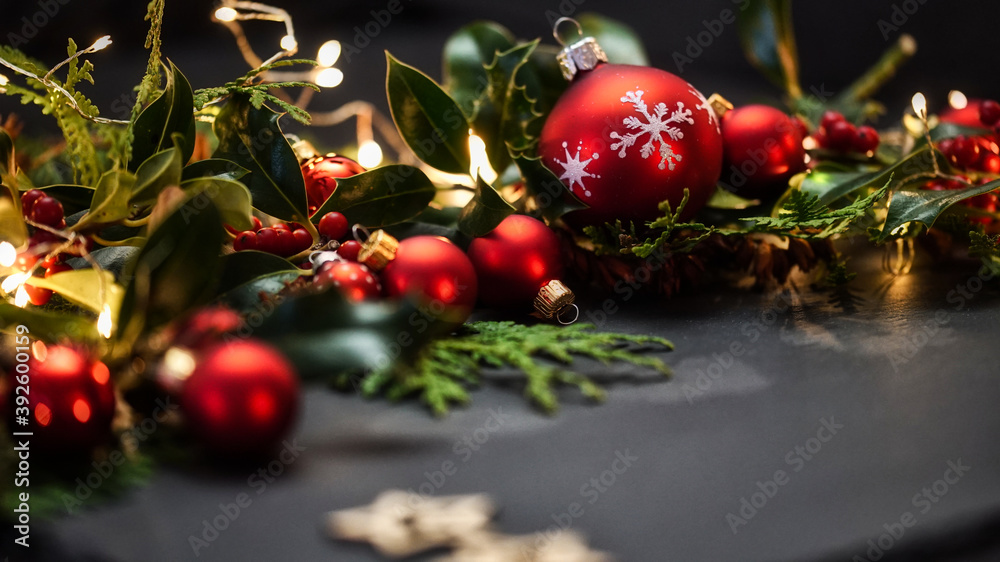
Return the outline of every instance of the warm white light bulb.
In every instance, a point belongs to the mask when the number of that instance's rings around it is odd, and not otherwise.
[[[23,272],[21,273],[16,273],[9,276],[0,284],[0,289],[6,293],[11,293],[18,289],[23,283],[31,277],[31,273]]]
[[[297,41],[294,36],[290,35],[285,35],[280,42],[280,46],[283,50],[287,51],[291,51],[297,48]]]
[[[236,10],[230,7],[221,7],[215,11],[215,18],[219,20],[219,21],[228,22],[234,21],[237,18],[238,14]]]
[[[927,110],[927,103],[926,98],[923,93],[918,92],[913,96],[911,101],[912,107],[914,111],[918,117],[925,117]]]
[[[106,339],[110,339],[111,335],[112,323],[110,306],[106,303],[102,312],[100,313],[97,324],[97,331]]]
[[[19,286],[19,287],[15,297],[15,304],[17,307],[24,308],[27,304],[29,300],[29,296],[23,284]]]
[[[15,263],[17,255],[16,248],[10,243],[5,241],[0,243],[0,266],[6,267],[10,267]]]
[[[948,97],[949,104],[953,109],[960,110],[966,108],[968,104],[968,100],[966,96],[963,92],[957,90],[953,90],[949,92]]]
[[[322,70],[316,75],[315,82],[319,87],[331,88],[335,87],[342,83],[344,76],[341,70],[334,68],[327,68]]]
[[[382,150],[378,143],[373,140],[368,140],[360,144],[358,151],[358,163],[363,167],[369,169],[376,167],[381,163],[383,156]]]
[[[478,174],[485,182],[490,184],[498,178],[490,163],[487,155],[485,142],[479,136],[474,134],[470,129],[469,144],[471,164],[470,169],[470,176],[475,179]]]
[[[0,75],[0,86],[5,86],[9,83],[9,79],[5,76],[1,74]]]
[[[86,49],[91,52],[96,52],[106,48],[112,44],[111,36],[105,35],[97,40],[92,46]]]
[[[339,58],[342,49],[339,41],[331,40],[322,44],[317,55],[317,60],[321,66],[330,67],[334,65]]]

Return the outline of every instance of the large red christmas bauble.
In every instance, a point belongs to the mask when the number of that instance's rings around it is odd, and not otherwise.
[[[541,134],[539,152],[545,164],[590,208],[566,214],[565,220],[575,225],[595,225],[618,220],[640,223],[659,217],[658,204],[667,199],[674,208],[681,202],[684,188],[690,189],[690,197],[683,216],[691,217],[708,201],[715,189],[722,165],[722,140],[717,116],[702,94],[683,79],[656,68],[600,63],[595,69],[580,73],[559,100],[547,119]]]
[[[794,120],[778,109],[764,105],[750,105],[727,111],[722,118],[722,131],[724,150],[724,166],[721,181],[739,195],[750,198],[769,198],[782,194],[787,188],[789,179],[806,168],[802,134]]]
[[[352,159],[331,153],[323,156],[316,156],[305,161],[301,166],[305,183],[310,215],[314,214],[337,188],[337,179],[349,177],[366,171],[366,169]]]
[[[560,280],[564,271],[559,241],[555,234],[541,221],[524,215],[511,215],[506,218],[490,233],[472,241],[468,249],[468,255],[475,268],[479,284],[479,299],[484,305],[492,307],[526,306],[530,307],[539,290],[551,280]]]
[[[416,236],[399,242],[395,258],[387,264],[382,273],[383,284],[387,295],[391,297],[415,296],[432,313],[458,323],[464,322],[471,313],[476,301],[478,289],[477,276],[472,263],[463,251],[444,239],[432,236]]]
[[[268,345],[256,340],[245,340],[229,343],[220,343],[205,350],[199,357],[195,369],[185,383],[181,393],[181,405],[193,432],[212,452],[237,455],[262,454],[271,451],[287,433],[295,419],[298,404],[299,388],[298,378],[292,365],[277,351]]]
[[[115,397],[109,370],[102,362],[92,360],[78,349],[55,345],[49,347],[37,357],[31,357],[27,364],[29,377],[28,385],[21,385],[17,373],[12,374],[13,388],[12,410],[19,405],[17,399],[22,395],[26,397],[31,425],[26,426],[16,423],[10,427],[34,432],[32,444],[49,453],[65,452],[69,453],[85,451],[108,440],[115,409]]]

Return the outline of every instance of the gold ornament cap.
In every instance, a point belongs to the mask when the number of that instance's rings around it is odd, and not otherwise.
[[[579,308],[574,304],[575,294],[565,284],[558,280],[552,280],[540,289],[534,300],[535,315],[547,319],[554,318],[563,324],[571,324],[576,321],[579,316]],[[562,318],[563,313],[570,309],[576,312],[572,319],[567,321]]]
[[[358,256],[358,261],[377,272],[383,270],[389,262],[395,258],[399,245],[398,240],[384,231],[380,229],[371,234],[362,243],[362,248]]]
[[[316,148],[308,141],[300,139],[292,144],[292,148],[300,163],[307,161],[320,155]]]
[[[718,93],[714,93],[707,98],[707,103],[720,119],[728,112],[734,109],[734,105]]]
[[[591,70],[601,63],[608,62],[607,55],[593,37],[584,37],[580,24],[574,18],[562,17],[555,21],[553,28],[553,35],[563,48],[556,57],[565,80],[571,80],[581,71]],[[559,26],[564,23],[570,23],[576,26],[578,35],[580,39],[567,45],[559,34]]]

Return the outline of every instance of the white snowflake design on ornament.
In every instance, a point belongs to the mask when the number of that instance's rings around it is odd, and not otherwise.
[[[565,172],[558,178],[561,180],[569,180],[569,187],[571,190],[574,184],[579,184],[584,191],[584,195],[588,197],[592,194],[586,187],[583,182],[583,178],[600,178],[600,176],[586,171],[586,167],[594,160],[599,158],[599,153],[593,153],[590,159],[580,161],[580,153],[582,149],[582,143],[577,147],[576,154],[571,156],[568,150],[568,143],[563,141],[562,146],[565,149],[566,159],[565,163],[555,158],[555,162],[563,166]]]
[[[721,129],[717,114],[714,109],[701,92],[694,88],[692,85],[688,84],[689,92],[697,98],[700,102],[696,107],[696,109],[705,111],[708,117],[710,124],[714,124],[718,132],[721,133]]]
[[[685,109],[683,102],[677,102],[677,108],[667,117],[669,111],[665,103],[661,102],[655,105],[653,115],[648,112],[646,102],[642,100],[643,90],[638,89],[620,98],[623,103],[631,103],[634,107],[647,121],[643,122],[635,116],[630,116],[623,119],[623,123],[628,129],[639,130],[635,133],[627,133],[623,136],[613,131],[609,137],[621,140],[611,145],[612,150],[620,150],[618,154],[620,158],[625,158],[627,148],[631,146],[644,135],[648,134],[649,138],[640,151],[642,158],[647,159],[654,151],[654,143],[659,142],[659,154],[661,161],[658,166],[661,170],[667,167],[673,172],[677,163],[682,160],[682,155],[674,152],[673,148],[661,135],[666,132],[670,139],[676,141],[682,139],[684,135],[680,128],[672,125],[681,123],[694,124],[691,109]]]

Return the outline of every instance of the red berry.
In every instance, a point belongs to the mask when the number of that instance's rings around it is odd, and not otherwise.
[[[39,255],[30,251],[18,254],[15,261],[14,268],[19,270],[25,272],[32,268],[39,259]]]
[[[337,254],[341,256],[344,259],[350,261],[357,261],[360,252],[362,248],[360,243],[354,240],[350,240],[342,243],[337,250]]]
[[[45,195],[44,192],[38,189],[32,189],[21,195],[22,212],[25,217],[30,217],[32,213],[32,209],[35,201]]]
[[[25,282],[24,288],[31,303],[36,306],[44,306],[50,299],[53,292],[52,290],[44,288],[38,288]]]
[[[968,168],[976,164],[979,159],[980,152],[980,148],[977,142],[973,139],[962,136],[954,138],[954,143],[950,154],[952,162],[962,168]]]
[[[298,253],[309,249],[313,243],[313,239],[309,232],[303,228],[298,228],[293,230],[292,234],[295,240],[296,244],[294,253]]]
[[[288,257],[294,255],[296,253],[296,240],[293,234],[287,229],[276,229],[277,239],[277,255],[284,257]]]
[[[841,113],[827,110],[822,116],[820,124],[820,127],[828,131],[832,128],[835,124],[845,122],[845,118]]]
[[[806,123],[800,118],[796,116],[792,118],[793,125],[803,139],[809,136],[809,129]]]
[[[287,224],[283,223],[278,223],[270,227],[276,230],[285,230],[291,232],[291,228]]]
[[[857,135],[857,131],[854,125],[845,121],[839,121],[826,130],[829,144],[829,148],[839,151],[849,151],[853,146]]]
[[[811,135],[815,142],[818,147],[825,148],[829,148],[829,140],[826,133],[824,129],[819,129]]]
[[[321,234],[332,240],[341,240],[347,235],[349,227],[348,221],[344,215],[338,212],[327,212],[321,219],[318,225],[318,229]]]
[[[239,233],[233,243],[233,247],[235,251],[252,250],[258,249],[257,233],[250,231],[245,231],[240,233]]]
[[[994,100],[985,100],[980,103],[979,110],[979,117],[982,124],[988,127],[992,127],[1000,121],[1000,103]]]
[[[278,245],[277,232],[272,228],[267,227],[259,230],[256,234],[256,238],[257,250],[273,254],[278,254]]]
[[[235,235],[239,234],[240,231],[237,230],[233,227],[228,224],[223,225],[226,231],[235,236]]]
[[[52,227],[59,227],[64,218],[63,207],[59,201],[47,195],[43,195],[34,202],[32,209],[32,220],[41,224]]]
[[[74,269],[72,267],[66,264],[62,263],[57,263],[47,268],[44,277],[47,278],[51,277],[53,275],[67,271],[71,271]]]
[[[1000,156],[991,152],[987,152],[983,151],[981,159],[979,163],[979,169],[984,172],[992,174],[1000,174]]]
[[[262,224],[259,218],[255,217],[251,217],[252,226],[253,226],[251,230],[255,232],[261,229],[262,228]]]
[[[862,126],[857,129],[857,137],[855,140],[854,148],[859,152],[864,153],[873,152],[878,148],[880,141],[879,135],[875,129],[869,126]]]

